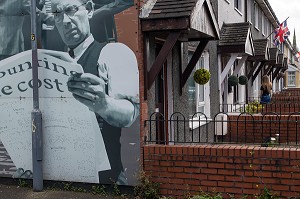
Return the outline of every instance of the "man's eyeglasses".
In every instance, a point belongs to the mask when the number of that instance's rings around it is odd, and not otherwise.
[[[61,22],[63,20],[64,14],[68,16],[70,18],[74,17],[77,11],[82,10],[86,9],[85,8],[86,3],[83,4],[78,6],[74,5],[70,5],[66,7],[62,10],[61,11],[57,11],[57,10],[53,12],[55,21],[57,22]],[[80,8],[84,8],[84,9],[80,9]]]

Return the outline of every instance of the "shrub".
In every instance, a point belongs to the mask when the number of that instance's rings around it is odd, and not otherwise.
[[[239,84],[244,85],[246,85],[248,82],[248,78],[246,77],[248,76],[242,75],[240,76],[239,77]]]
[[[159,193],[159,184],[151,181],[149,176],[148,176],[143,172],[141,172],[138,178],[139,178],[139,185],[135,186],[134,189],[134,193],[137,198],[142,199],[158,199],[160,198]]]
[[[238,77],[234,75],[232,75],[228,77],[228,85],[230,86],[234,86],[238,85],[239,81]]]
[[[252,102],[251,102],[243,108],[240,109],[240,112],[252,113],[250,114],[261,112],[263,108],[262,103],[261,105],[258,101],[254,101]]]
[[[194,81],[199,84],[202,85],[206,84],[210,79],[211,74],[210,73],[209,71],[203,68],[196,70],[194,74]]]

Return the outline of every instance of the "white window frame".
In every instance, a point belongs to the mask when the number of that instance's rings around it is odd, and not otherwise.
[[[254,6],[254,25],[256,29],[260,29],[258,28],[259,22],[258,24],[259,16],[259,10],[258,12],[259,8],[257,3],[255,3]]]
[[[264,14],[264,22],[265,20],[264,26],[264,30],[265,36],[268,36],[269,34],[269,29],[268,20],[266,16]]]
[[[296,72],[294,71],[288,71],[288,83],[287,81],[288,86],[292,87],[296,86]]]
[[[247,18],[248,22],[252,23],[252,6],[251,5],[252,1],[247,1]]]
[[[262,35],[265,36],[266,35],[265,28],[266,27],[265,20],[265,16],[262,12],[262,18],[261,16],[262,21],[261,19],[262,26],[261,31],[262,31]]]
[[[210,89],[209,82],[204,85],[203,86],[203,97],[204,101],[200,101],[199,94],[201,85],[197,84],[195,85],[196,93],[195,91],[196,97],[196,109],[194,113],[193,114],[197,112],[201,112],[205,114],[207,118],[207,122],[208,121],[212,120],[210,118]],[[189,125],[190,129],[194,129],[206,124],[206,121],[204,121],[206,119],[204,115],[196,115],[195,117],[191,118],[189,118]],[[204,51],[198,61],[195,67],[196,70],[200,68],[200,67],[209,70],[209,53],[206,51]],[[196,49],[189,48],[189,53],[193,53],[195,50]],[[203,107],[204,111],[203,112],[199,110]],[[200,121],[200,125],[199,123],[199,119],[203,121]],[[200,62],[204,61],[203,62],[203,63]]]
[[[237,12],[241,15],[243,15],[242,12],[243,14],[243,9],[242,0],[234,0],[234,7]]]

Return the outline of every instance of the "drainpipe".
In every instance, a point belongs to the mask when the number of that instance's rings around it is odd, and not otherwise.
[[[42,114],[39,108],[39,104],[38,81],[38,71],[37,38],[37,31],[36,8],[36,0],[31,0],[31,35],[32,57],[32,67],[33,99],[33,109],[31,113],[32,137],[32,161],[33,169],[33,191],[43,191],[43,183],[42,162],[43,155],[42,144]]]

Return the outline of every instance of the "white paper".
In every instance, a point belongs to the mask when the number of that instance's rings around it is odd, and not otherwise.
[[[69,77],[71,71],[83,72],[81,66],[75,63],[66,62],[49,55],[44,54],[42,50],[38,52],[39,66],[39,72],[40,86],[39,90],[40,108],[42,112],[43,124],[43,171],[45,180],[61,180],[80,182],[99,183],[98,171],[111,169],[109,163],[102,136],[94,113],[92,112],[84,105],[75,100],[67,89],[66,83]],[[32,142],[31,129],[32,93],[31,83],[32,75],[32,71],[28,62],[31,62],[31,51],[26,51],[21,53],[0,62],[0,138],[13,161],[17,169],[21,168],[32,171]],[[58,54],[62,52],[55,52]]]

